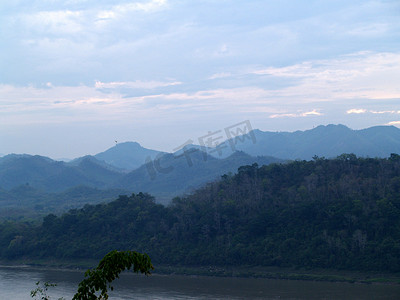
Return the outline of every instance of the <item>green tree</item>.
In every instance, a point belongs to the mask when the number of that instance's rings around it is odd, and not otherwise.
[[[139,253],[134,251],[119,251],[115,250],[110,252],[103,258],[95,269],[86,271],[85,276],[86,278],[79,283],[77,293],[74,295],[73,300],[89,300],[108,299],[108,289],[113,290],[111,282],[118,278],[121,272],[132,269],[136,273],[140,272],[149,275],[154,268],[148,255]],[[36,282],[37,288],[31,291],[31,297],[35,299],[46,300],[51,300],[47,293],[49,288],[57,285],[46,282],[42,285],[38,282]],[[60,298],[57,300],[64,300],[64,298]]]
[[[119,251],[115,250],[110,252],[103,258],[95,269],[89,270],[84,274],[86,278],[79,283],[78,292],[74,295],[73,300],[85,300],[108,299],[108,289],[113,290],[111,283],[113,281],[117,278],[122,271],[132,269],[136,273],[140,272],[149,275],[151,270],[154,268],[148,255],[139,253],[134,251]],[[95,293],[101,292],[98,296]]]

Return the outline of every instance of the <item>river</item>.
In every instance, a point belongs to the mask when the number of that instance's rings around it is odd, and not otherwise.
[[[371,284],[373,285],[359,284],[301,281],[243,278],[232,278],[185,276],[170,275],[166,276],[160,275],[154,275],[148,276],[132,274],[124,274],[114,284],[115,290],[110,293],[110,300],[135,299],[258,299],[353,299],[400,299],[400,285]],[[19,300],[32,299],[29,292],[34,289],[36,281],[57,283],[56,287],[48,288],[52,300],[61,297],[71,299],[76,290],[77,285],[83,277],[83,271],[37,269],[25,267],[0,267],[0,299],[5,300],[12,299]]]

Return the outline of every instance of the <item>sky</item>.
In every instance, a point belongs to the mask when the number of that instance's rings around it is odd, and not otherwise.
[[[114,146],[115,142],[136,141],[145,147],[169,152],[190,140],[195,141],[200,137],[243,122],[263,131],[286,131],[307,130],[319,125],[343,124],[355,130],[380,125],[400,126],[400,1],[336,0],[246,0],[204,0],[194,1],[172,0],[17,0],[0,1],[0,154],[17,153],[37,154],[59,159],[98,153]]]

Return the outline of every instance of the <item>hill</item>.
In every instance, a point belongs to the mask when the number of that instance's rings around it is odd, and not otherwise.
[[[262,165],[266,165],[275,162],[280,162],[281,160],[270,157],[253,157],[243,152],[237,152],[224,159],[218,159],[207,154],[195,148],[187,148],[185,153],[179,152],[172,154],[166,154],[153,161],[151,161],[137,169],[125,175],[115,183],[112,187],[117,188],[122,188],[137,192],[145,192],[152,193],[160,201],[167,204],[173,197],[189,192],[209,182],[219,179],[221,175],[231,172],[235,172],[239,166],[256,163]]]
[[[158,151],[142,147],[139,143],[135,142],[126,142],[122,143],[119,143],[113,147],[103,152],[94,155],[95,158],[108,164],[120,169],[129,171],[137,168],[144,164],[148,158],[154,159],[158,154],[162,154],[163,152]]]
[[[239,166],[256,163],[262,165],[282,161],[274,157],[293,159],[310,159],[315,156],[322,157],[334,157],[345,152],[364,157],[387,157],[392,153],[400,153],[400,129],[392,126],[380,126],[359,130],[352,130],[342,125],[327,125],[304,131],[288,132],[263,132],[255,129],[246,135],[225,142],[222,154],[210,147],[188,145],[185,149],[173,153],[165,153],[145,148],[134,142],[121,143],[95,156],[84,156],[67,163],[40,156],[10,154],[0,158],[0,190],[9,192],[12,188],[15,196],[9,198],[23,200],[24,193],[16,187],[27,186],[46,194],[57,193],[79,186],[101,189],[117,189],[135,192],[141,191],[151,193],[162,203],[169,203],[172,197],[190,192],[206,183],[217,179],[225,173],[234,172]],[[32,201],[41,197],[26,197]]]
[[[7,223],[0,225],[0,257],[10,259],[23,257],[38,258],[80,259],[99,258],[109,251],[115,249],[133,249],[148,253],[156,266],[160,264],[194,266],[267,266],[400,272],[400,200],[398,196],[400,189],[400,155],[393,155],[388,159],[358,158],[354,155],[342,155],[334,160],[318,159],[311,161],[296,161],[285,164],[272,164],[260,167],[253,165],[240,167],[236,175],[227,175],[185,197],[177,198],[167,207],[156,204],[150,195],[141,193],[120,197],[111,203],[75,209],[59,217],[48,215],[40,226]]]
[[[59,192],[72,187],[83,185],[98,188],[102,188],[110,182],[116,180],[122,175],[118,172],[109,169],[88,158],[83,159],[75,165],[71,165],[64,162],[54,161],[47,157],[27,155],[17,155],[13,154],[0,158],[0,187],[7,190],[14,188],[21,185],[29,185],[34,188],[49,192]]]
[[[87,156],[76,159],[68,163],[56,161],[46,157],[27,155],[10,155],[0,158],[0,218],[7,218],[8,214],[14,218],[21,216],[32,216],[50,212],[60,212],[67,209],[88,203],[96,203],[93,192],[85,192],[79,201],[72,196],[69,205],[65,202],[63,194],[72,189],[102,190],[105,195],[99,195],[97,203],[107,200],[111,200],[110,195],[114,197],[120,195],[115,191],[123,191],[127,193],[139,191],[151,192],[157,197],[157,201],[164,203],[169,203],[173,197],[188,192],[206,183],[217,179],[225,173],[234,172],[239,165],[255,163],[264,164],[280,161],[274,158],[262,157],[254,158],[242,152],[234,154],[222,160],[209,156],[204,152],[196,150],[194,154],[189,148],[190,155],[185,154],[164,154],[133,171],[127,173],[92,156]]]
[[[67,166],[78,167],[82,163],[84,164],[89,162],[93,164],[97,165],[105,169],[113,171],[119,173],[123,173],[127,171],[125,170],[109,164],[104,161],[98,159],[91,155],[85,155],[87,156],[80,157],[67,162],[65,162]]]

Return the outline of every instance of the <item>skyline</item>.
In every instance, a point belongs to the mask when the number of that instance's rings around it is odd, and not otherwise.
[[[36,0],[0,4],[0,39],[2,46],[0,56],[0,154],[21,153],[38,154],[55,158],[71,158],[100,152],[113,146],[114,141],[136,141],[145,147],[169,152],[186,141],[246,120],[250,121],[253,128],[265,131],[285,131],[306,130],[322,124],[343,124],[355,130],[380,125],[400,126],[400,43],[400,4],[396,1],[292,1],[249,1],[245,3],[234,1],[201,1],[191,2],[159,0],[145,1],[106,1],[76,0],[64,1]]]

